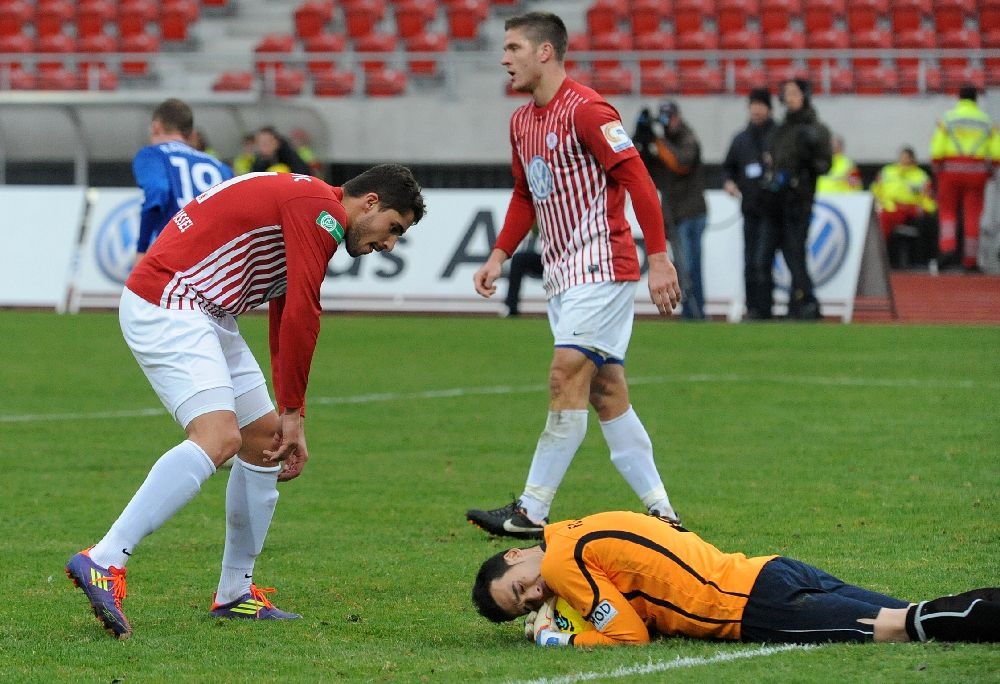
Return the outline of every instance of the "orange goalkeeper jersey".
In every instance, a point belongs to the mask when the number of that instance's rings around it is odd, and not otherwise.
[[[739,639],[742,615],[750,592],[763,565],[775,556],[748,558],[740,553],[724,553],[691,532],[653,516],[629,512],[609,512],[551,524],[544,528],[545,551],[540,572],[548,587],[578,610],[596,629],[574,635],[572,644],[582,646],[649,642],[651,631],[667,635],[681,635],[700,638]]]

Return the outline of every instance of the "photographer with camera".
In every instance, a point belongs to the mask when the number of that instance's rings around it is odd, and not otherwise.
[[[748,296],[748,307],[769,318],[773,302],[773,262],[777,248],[781,250],[791,275],[791,291],[789,295],[788,318],[817,321],[822,316],[807,266],[807,242],[817,178],[831,169],[832,159],[831,131],[821,122],[811,105],[809,83],[803,79],[793,79],[781,83],[780,100],[787,110],[783,121],[774,128],[765,145],[762,202],[763,224],[762,237],[753,257],[752,291]]]
[[[667,101],[661,105],[655,120],[648,109],[643,109],[637,121],[633,143],[638,150],[660,194],[667,238],[674,251],[674,260],[685,296],[681,312],[684,319],[705,320],[704,295],[702,280],[702,236],[707,223],[707,205],[704,194],[705,180],[699,139],[681,115],[679,107],[675,101]]]

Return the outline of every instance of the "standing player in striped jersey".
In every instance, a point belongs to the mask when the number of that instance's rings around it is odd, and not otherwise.
[[[231,168],[211,155],[193,148],[188,142],[193,134],[194,117],[190,106],[179,99],[171,98],[160,103],[153,111],[149,132],[150,144],[139,150],[132,162],[132,169],[135,180],[143,192],[143,201],[140,213],[140,231],[137,243],[137,260],[141,259],[157,236],[173,215],[196,196],[219,182],[232,178],[234,174]]]
[[[473,587],[473,601],[482,615],[495,622],[509,621],[538,609],[553,596],[560,596],[595,627],[572,635],[538,626],[533,637],[539,645],[597,646],[648,643],[652,635],[785,643],[943,641],[1000,642],[1000,588],[982,588],[915,604],[846,583],[820,569],[794,559],[775,555],[748,557],[741,553],[724,553],[695,534],[667,520],[630,512],[605,512],[546,526],[544,545],[498,552],[482,564]]]
[[[255,560],[262,549],[278,497],[277,483],[298,477],[308,457],[304,429],[306,386],[320,326],[320,290],[330,258],[342,244],[352,257],[392,250],[403,233],[424,216],[424,201],[419,186],[407,167],[378,165],[336,188],[307,175],[268,173],[245,174],[211,188],[178,211],[127,280],[120,304],[120,320],[125,340],[165,407],[185,430],[186,439],[163,454],[112,527],[96,545],[73,556],[65,568],[70,579],[83,590],[106,630],[123,640],[133,631],[122,610],[127,562],[141,540],[159,528],[198,493],[203,483],[227,460],[236,455],[226,491],[226,535],[220,580],[210,612],[218,618],[290,619],[300,616],[277,609],[252,579]],[[277,412],[270,398],[263,373],[238,329],[236,316],[269,303],[269,345]]]
[[[510,504],[494,510],[468,510],[467,520],[493,534],[539,539],[556,491],[587,430],[588,402],[594,406],[614,464],[651,513],[676,518],[654,461],[651,441],[631,404],[623,365],[633,326],[635,290],[641,273],[636,249],[623,209],[628,192],[647,246],[649,295],[661,314],[670,314],[682,297],[676,272],[668,257],[663,218],[656,189],[616,110],[595,91],[568,78],[563,62],[568,40],[565,24],[553,13],[533,12],[507,20],[502,63],[508,71],[514,91],[530,93],[534,99],[514,112],[510,125],[515,187],[503,228],[486,263],[474,275],[475,290],[484,297],[493,296],[503,263],[511,256],[536,221],[539,226],[543,251],[544,284],[555,348],[549,374],[550,399],[547,421],[536,448],[522,496]]]

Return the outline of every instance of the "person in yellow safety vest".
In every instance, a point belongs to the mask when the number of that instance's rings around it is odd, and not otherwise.
[[[957,218],[960,205],[963,219],[964,236],[961,263],[967,269],[977,271],[980,223],[984,204],[985,187],[995,169],[1000,163],[1000,134],[991,119],[977,104],[978,91],[974,85],[964,84],[959,90],[959,102],[939,120],[930,143],[930,154],[936,181],[940,228],[938,247],[940,267],[956,264],[959,259],[958,249]]]
[[[877,216],[883,238],[888,246],[896,228],[907,224],[917,230],[921,252],[928,255],[929,260],[936,255],[937,232],[936,205],[932,192],[932,183],[929,174],[917,164],[915,151],[911,146],[905,146],[900,150],[897,162],[883,166],[869,189],[875,198]]]
[[[839,135],[833,135],[831,141],[833,154],[831,167],[828,173],[818,177],[816,187],[816,193],[835,193],[856,192],[862,190],[862,181],[860,171],[854,161],[844,154],[845,147],[843,137]]]

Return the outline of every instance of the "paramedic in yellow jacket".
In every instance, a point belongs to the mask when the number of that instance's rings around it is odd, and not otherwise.
[[[946,266],[959,262],[957,227],[957,218],[960,205],[963,219],[964,235],[961,263],[968,269],[977,269],[980,223],[984,204],[985,186],[1000,161],[1000,134],[991,119],[977,104],[977,88],[971,85],[964,85],[959,89],[959,102],[939,120],[930,144],[931,160],[936,179],[940,229],[938,249],[940,266]]]
[[[933,197],[933,190],[931,178],[917,163],[915,152],[912,147],[906,146],[901,149],[896,163],[885,165],[869,188],[875,199],[877,214],[883,238],[888,241],[893,231],[899,226],[905,224],[913,225],[922,231],[933,232],[934,216],[938,206]]]
[[[825,174],[818,177],[816,185],[816,193],[838,193],[857,192],[862,190],[862,180],[860,171],[856,163],[845,154],[845,144],[842,135],[833,135],[831,139],[832,159],[830,170]]]
[[[780,556],[748,557],[740,553],[725,553],[671,520],[630,512],[607,512],[545,526],[543,544],[499,552],[482,564],[474,585],[472,599],[481,614],[494,622],[504,622],[537,610],[552,596],[561,596],[595,628],[571,634],[540,627],[534,637],[539,645],[591,646],[648,643],[653,635],[766,642],[812,643],[832,641],[1000,641],[1000,588],[980,589],[915,604],[854,586],[800,561]]]

